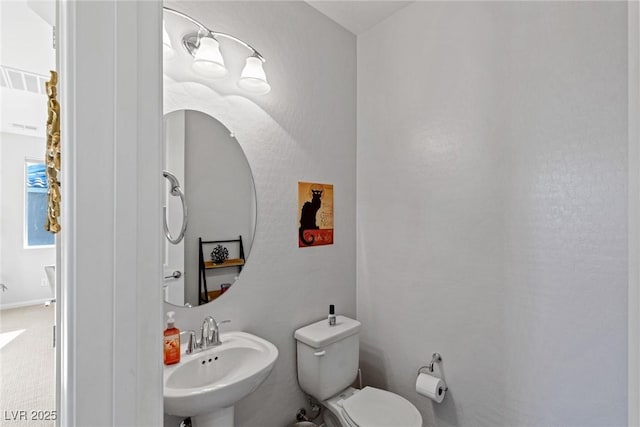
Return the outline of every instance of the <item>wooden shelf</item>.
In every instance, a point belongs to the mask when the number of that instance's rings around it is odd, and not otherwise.
[[[217,298],[222,295],[222,292],[219,290],[211,290],[213,291],[208,291],[208,299],[203,292],[202,296],[201,294],[201,299],[211,301]]]
[[[205,269],[213,269],[231,267],[243,266],[245,264],[245,260],[241,258],[236,258],[238,259],[228,259],[226,260],[222,263],[216,264],[211,261],[204,261]]]
[[[199,251],[199,277],[198,281],[199,297],[199,305],[206,303],[211,300],[219,297],[218,291],[208,291],[206,270],[234,267],[238,268],[238,273],[242,271],[245,261],[244,249],[241,234],[238,239],[216,240],[203,240],[202,237],[198,237]],[[204,246],[210,247],[215,244],[221,243],[230,243],[238,245],[238,258],[228,259],[221,263],[215,263],[209,259],[205,261],[204,256],[205,251]]]

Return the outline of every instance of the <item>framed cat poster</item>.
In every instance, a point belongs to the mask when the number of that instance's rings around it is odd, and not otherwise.
[[[298,182],[298,207],[299,229],[298,242],[300,247],[307,247],[333,244],[333,184],[325,184],[302,182]]]

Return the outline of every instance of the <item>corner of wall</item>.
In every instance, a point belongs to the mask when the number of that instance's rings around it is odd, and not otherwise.
[[[639,27],[640,15],[640,9],[638,1],[628,1],[628,76],[629,104],[628,108],[629,144],[629,210],[628,214],[629,228],[629,291],[628,328],[629,332],[628,345],[628,422],[630,426],[640,426],[640,126],[638,118],[640,113],[640,31]]]

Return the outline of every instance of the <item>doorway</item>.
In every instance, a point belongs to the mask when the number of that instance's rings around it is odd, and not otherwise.
[[[0,52],[0,205],[0,376],[0,425],[23,425],[54,426],[56,417],[56,364],[55,360],[56,282],[55,278],[56,250],[55,236],[45,230],[48,184],[45,171],[47,100],[45,84],[50,78],[49,70],[56,70],[56,60],[53,31],[55,15],[55,3],[26,0],[0,2],[0,38],[3,42]]]

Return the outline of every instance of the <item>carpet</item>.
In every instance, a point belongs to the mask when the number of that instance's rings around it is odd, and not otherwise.
[[[42,305],[4,310],[0,310],[0,426],[31,426],[42,427],[55,425],[50,416],[55,409],[55,350],[53,346],[53,327],[55,320],[55,303],[47,307]],[[50,420],[43,420],[48,416]]]

